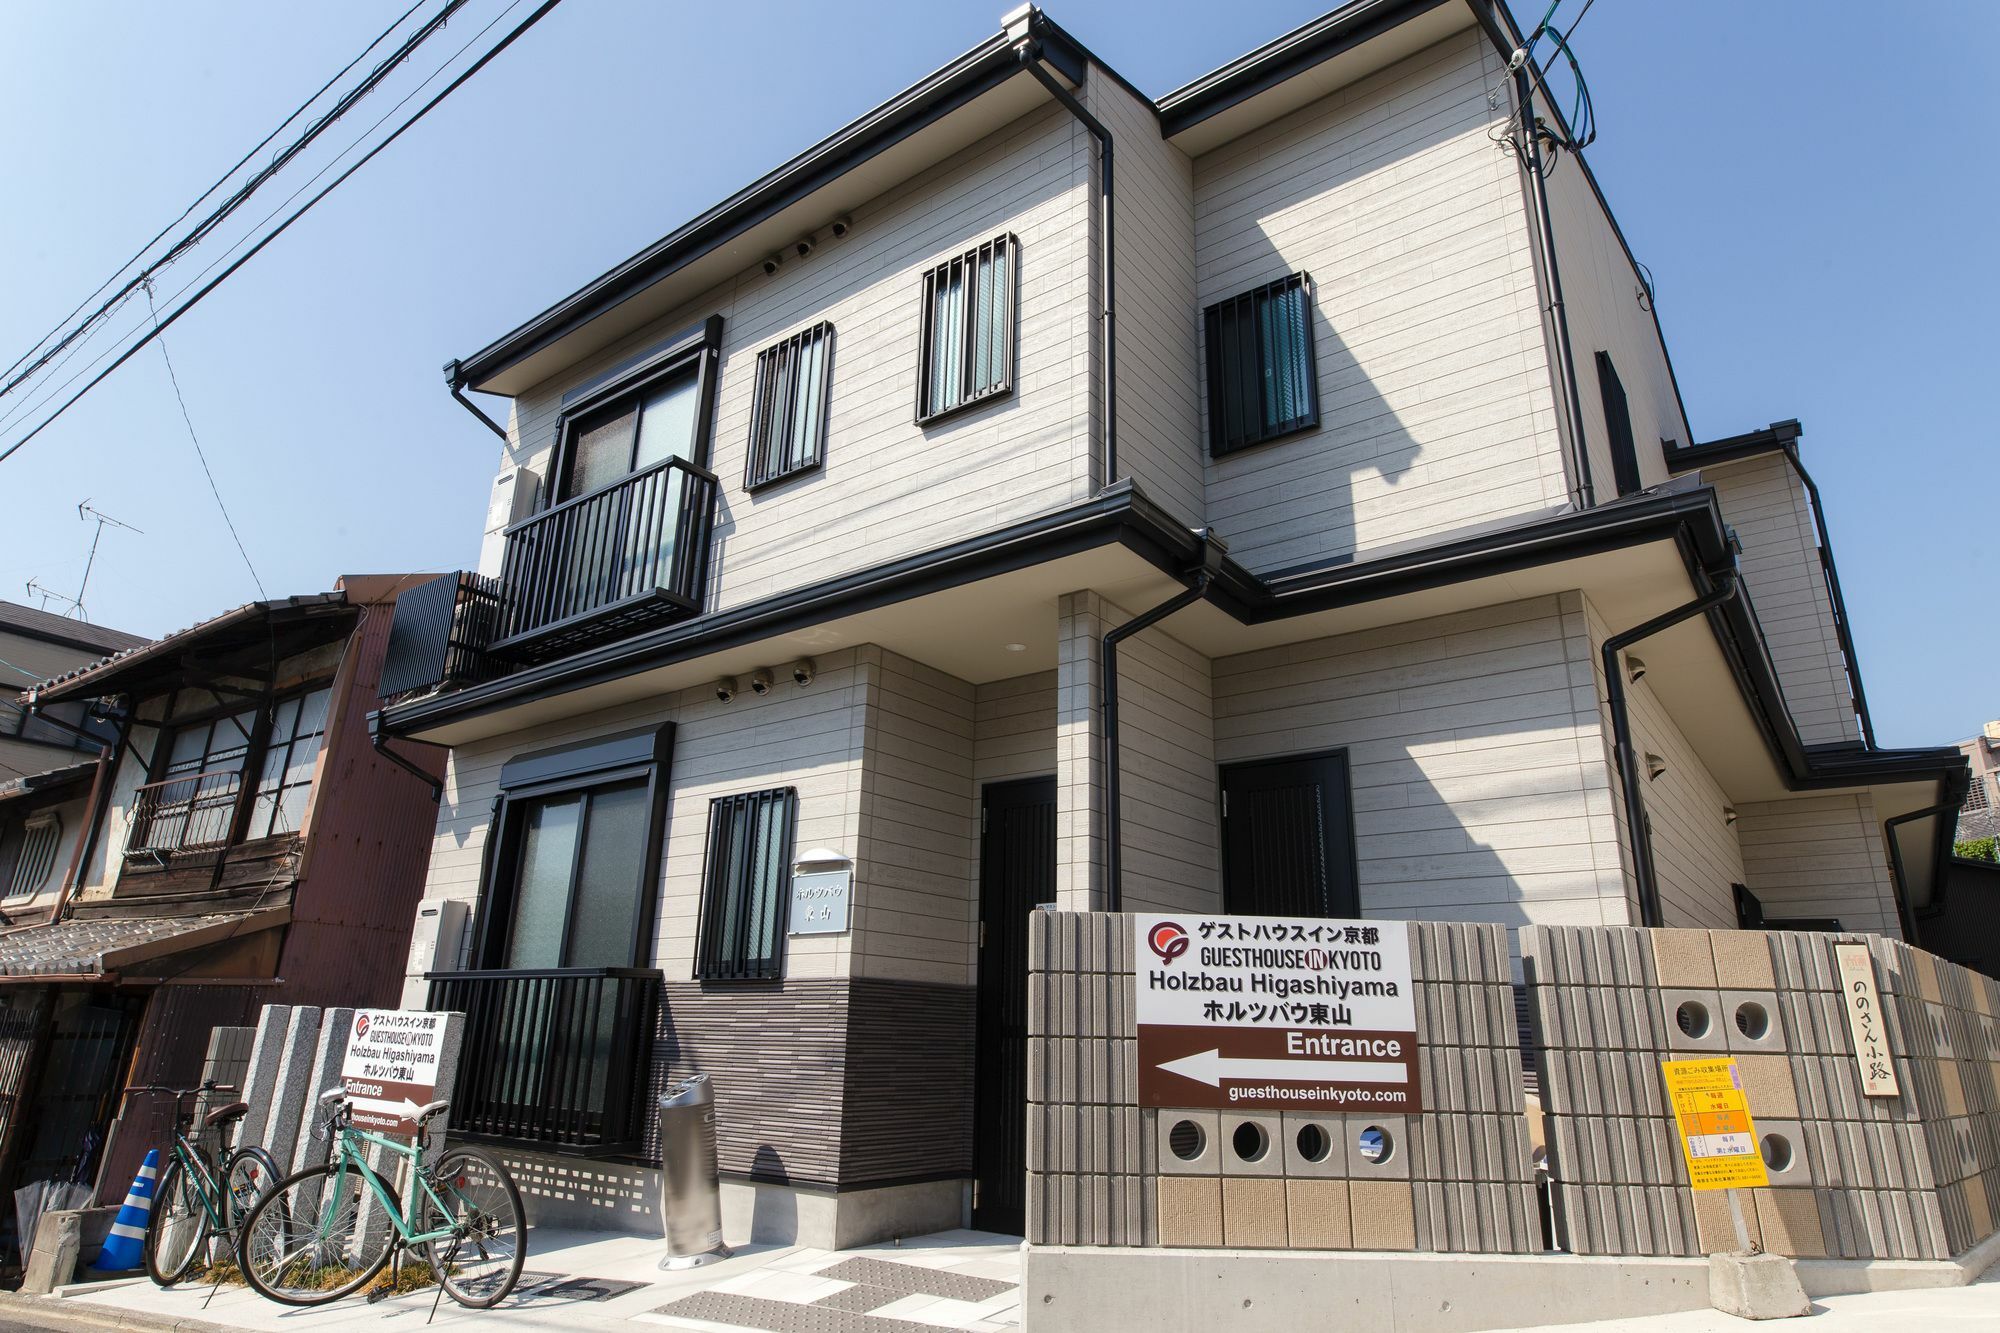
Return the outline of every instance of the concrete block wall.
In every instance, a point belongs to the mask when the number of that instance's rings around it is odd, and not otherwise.
[[[1421,922],[1411,928],[1425,1113],[1411,1117],[1337,1113],[1141,1109],[1137,1095],[1136,988],[1130,915],[1060,911],[1035,913],[1030,933],[1027,1239],[1036,1245],[1436,1251],[1527,1253],[1540,1249],[1504,929],[1490,925]],[[1363,1133],[1373,1130],[1388,1151],[1363,1153]]]
[[[1579,1255],[1697,1255],[1735,1247],[1725,1195],[1690,1190],[1659,1063],[1721,1052],[1738,1060],[1772,1183],[1751,1192],[1746,1220],[1752,1239],[1768,1250],[1803,1258],[1941,1260],[1963,1253],[1993,1233],[2000,1171],[2000,984],[1881,937],[1677,929],[1529,927],[1520,940],[1537,1042],[1558,1243]],[[1901,1092],[1893,1098],[1863,1096],[1834,962],[1833,943],[1865,937],[1871,948]]]

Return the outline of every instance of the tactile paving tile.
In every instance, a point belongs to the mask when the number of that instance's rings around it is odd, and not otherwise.
[[[1015,1289],[1016,1284],[993,1279],[908,1264],[856,1256],[816,1272],[814,1276],[882,1288],[899,1297],[918,1294],[969,1302],[984,1301]]]
[[[716,1291],[701,1291],[655,1310],[656,1314],[764,1330],[770,1333],[936,1333],[939,1326],[769,1298]]]
[[[857,1313],[869,1312],[903,1298],[900,1294],[886,1288],[858,1282],[821,1297],[809,1303],[821,1307]]]

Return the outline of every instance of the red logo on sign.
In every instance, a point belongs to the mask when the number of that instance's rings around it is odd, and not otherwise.
[[[1191,940],[1184,928],[1174,922],[1159,922],[1148,932],[1148,947],[1165,963],[1170,964],[1189,949]]]
[[[368,1016],[364,1013],[356,1016],[355,1025],[355,1032],[358,1037],[365,1037],[369,1029],[370,1023]]]

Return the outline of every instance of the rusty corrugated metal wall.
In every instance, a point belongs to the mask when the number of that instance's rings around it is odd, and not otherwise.
[[[392,1007],[398,1004],[416,906],[422,896],[438,808],[418,778],[382,758],[370,743],[366,716],[377,704],[377,690],[393,615],[392,602],[365,606],[339,673],[339,697],[311,810],[304,874],[297,888],[280,967],[281,986],[268,998],[271,1003]],[[444,751],[397,741],[401,753],[441,778]]]
[[[268,986],[188,984],[159,986],[150,997],[132,1059],[128,1085],[158,1084],[173,1087],[190,1087],[200,1082],[213,1027],[250,1024],[273,990]],[[99,1204],[122,1202],[149,1148],[161,1148],[163,1159],[174,1134],[174,1104],[170,1097],[150,1095],[131,1098],[107,1138],[106,1156],[100,1175]]]

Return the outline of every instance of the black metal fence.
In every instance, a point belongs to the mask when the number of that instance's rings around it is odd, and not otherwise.
[[[600,1155],[637,1152],[644,1135],[643,1102],[648,1058],[661,996],[662,974],[651,970],[586,968],[432,973],[428,1009],[462,1011],[466,1016],[463,1051],[451,1114],[453,1132],[472,1138],[518,1146]]]

